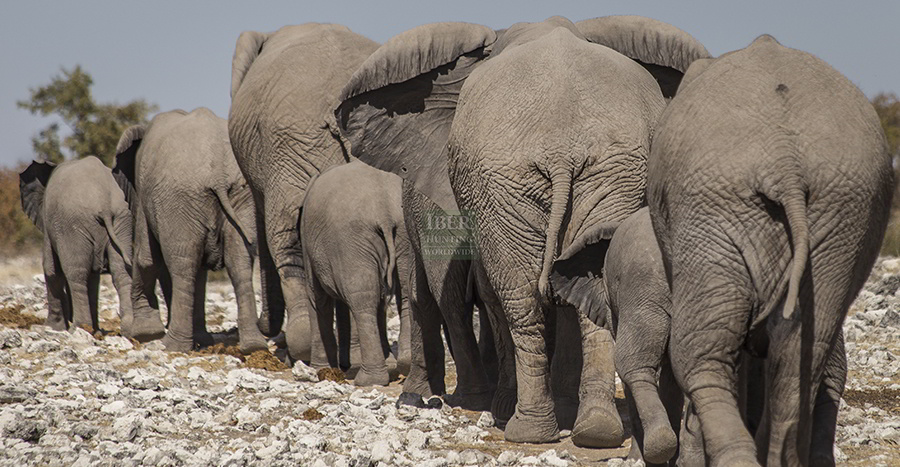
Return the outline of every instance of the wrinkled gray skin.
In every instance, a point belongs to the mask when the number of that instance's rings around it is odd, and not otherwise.
[[[464,253],[450,257],[423,251],[423,243],[430,243],[433,249],[436,241],[428,241],[428,237],[443,236],[444,231],[429,229],[429,220],[447,213],[407,181],[403,181],[403,213],[414,256],[414,267],[410,274],[410,297],[413,313],[411,330],[412,368],[402,387],[405,392],[426,396],[441,395],[445,403],[470,410],[485,411],[490,410],[496,422],[501,426],[509,419],[515,404],[515,380],[508,326],[498,321],[502,314],[498,300],[490,296],[486,280],[477,281],[476,262]],[[441,332],[442,322],[445,327],[452,350],[457,377],[457,384],[453,394],[445,394],[445,355]],[[472,311],[477,303],[482,335],[476,340],[472,325]],[[438,243],[441,248],[458,249],[459,245],[445,239]],[[463,239],[456,230],[453,237],[456,241]]]
[[[124,131],[117,148],[115,175],[127,192],[135,219],[132,293],[134,316],[132,326],[123,326],[123,334],[142,340],[162,337],[167,351],[188,351],[199,345],[210,345],[213,338],[206,332],[204,307],[207,271],[225,267],[234,288],[238,304],[238,329],[241,352],[248,353],[267,349],[267,343],[257,326],[257,313],[252,281],[254,229],[252,197],[232,155],[225,121],[204,107],[189,113],[179,110],[157,114],[147,126],[134,126]],[[169,306],[168,331],[163,329],[154,288],[159,279]]]
[[[285,332],[291,357],[296,360],[309,360],[310,350],[309,325],[301,243],[298,229],[300,208],[309,180],[323,169],[349,160],[348,150],[333,133],[327,120],[333,120],[332,111],[341,88],[358,66],[379,45],[339,25],[309,23],[295,26],[286,26],[273,33],[245,32],[238,37],[233,60],[229,130],[235,157],[252,191],[256,207],[256,229],[259,234],[259,250],[263,292],[263,314],[260,319],[260,328],[266,335],[275,335],[281,330],[286,308],[287,318]]]
[[[400,283],[400,277],[408,277],[411,255],[401,211],[401,179],[357,161],[327,169],[312,180],[306,192],[301,220],[301,238],[306,269],[307,293],[311,314],[312,348],[311,365],[315,368],[339,367],[340,362],[333,328],[335,305],[346,308],[358,335],[362,361],[349,362],[362,366],[353,379],[357,386],[384,385],[389,384],[389,373],[384,359],[390,355],[384,323],[386,307],[391,294],[396,293],[401,322],[401,331],[398,347],[398,371],[408,375],[410,360],[409,323],[409,304]]]
[[[20,191],[23,209],[44,235],[42,254],[48,305],[46,324],[55,330],[65,330],[69,324],[92,331],[98,330],[97,304],[100,272],[110,272],[120,301],[119,316],[124,326],[131,315],[131,279],[129,271],[131,264],[132,217],[122,191],[115,182],[109,168],[93,155],[82,159],[64,162],[58,166],[43,162],[34,162],[20,174]]]
[[[639,208],[643,195],[649,136],[666,102],[655,77],[630,58],[588,40],[596,40],[628,52],[645,63],[653,63],[653,57],[665,57],[664,69],[674,68],[678,77],[692,60],[709,54],[681,30],[645,18],[617,17],[585,21],[576,26],[564,18],[555,17],[541,23],[515,25],[500,34],[480,26],[457,23],[438,23],[409,30],[385,44],[362,65],[343,91],[336,117],[357,158],[402,176],[445,211],[470,210],[478,225],[479,266],[502,312],[514,345],[517,395],[516,412],[505,428],[508,441],[546,442],[558,439],[558,421],[567,417],[554,411],[549,364],[553,349],[552,326],[558,314],[557,328],[580,330],[581,339],[563,339],[562,344],[581,343],[584,363],[581,374],[564,364],[552,379],[573,382],[580,376],[580,402],[573,432],[575,444],[590,446],[619,446],[624,433],[613,403],[613,361],[611,336],[592,322],[599,300],[592,298],[599,282],[603,256],[592,246],[609,240],[600,234]],[[551,306],[552,291],[581,311]],[[556,274],[551,292],[551,268]]]
[[[874,263],[886,225],[895,180],[878,117],[864,95],[842,75],[810,54],[783,47],[769,36],[762,36],[746,48],[691,67],[663,117],[653,145],[649,166],[648,199],[653,225],[663,255],[672,294],[670,354],[676,379],[690,398],[700,422],[706,453],[712,465],[833,465],[832,450],[835,423],[846,367],[840,337],[841,323]],[[736,398],[736,359],[744,345],[766,358],[766,406],[755,442],[741,421]]]

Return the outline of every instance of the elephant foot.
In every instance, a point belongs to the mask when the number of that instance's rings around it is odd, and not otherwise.
[[[572,434],[573,443],[578,447],[601,448],[608,448],[619,447],[624,443],[625,437],[623,425],[612,399],[606,402],[600,401],[585,400],[579,407]]]
[[[405,379],[403,383],[403,392],[405,393],[416,394],[426,398],[432,397],[436,395],[431,391],[431,387],[428,380],[420,378],[417,378],[413,375],[411,375]]]
[[[503,429],[514,414],[517,402],[517,395],[515,389],[505,388],[500,388],[496,389],[491,405],[490,411],[495,421],[495,425],[499,428]]]
[[[482,412],[490,410],[492,405],[494,392],[486,391],[485,392],[465,394],[456,393],[452,394],[446,394],[441,397],[445,403],[451,407],[458,407],[467,410]]]
[[[268,351],[268,343],[261,333],[256,334],[258,335],[243,336],[245,335],[239,335],[239,346],[240,352],[244,355],[249,355],[258,351]]]
[[[126,337],[130,337],[140,342],[146,342],[162,338],[166,335],[166,331],[157,313],[154,313],[155,316],[145,317],[139,317],[135,316],[132,321],[130,330],[123,329],[123,333]]]
[[[194,344],[192,339],[179,339],[172,337],[171,333],[167,333],[162,339],[162,343],[166,351],[187,353],[194,349]]]
[[[49,315],[45,320],[44,325],[49,327],[55,331],[66,331],[67,327],[65,319],[60,316],[58,317],[52,317]]]
[[[304,319],[291,319],[285,326],[285,336],[289,353],[291,357],[294,361],[302,361],[306,362],[310,361],[311,353],[311,338],[308,320]],[[303,321],[307,321],[304,325]]]
[[[384,369],[375,371],[369,371],[362,369],[357,373],[354,379],[354,384],[357,386],[387,386],[390,381],[389,375],[385,367]]]
[[[532,443],[537,444],[554,442],[559,440],[560,436],[555,414],[551,411],[543,416],[525,416],[517,408],[513,416],[508,421],[504,430],[504,434],[506,441],[518,443]]]
[[[209,347],[215,344],[215,341],[211,333],[205,330],[198,332],[194,333],[193,338],[194,347],[201,348]]]
[[[761,465],[757,460],[755,453],[740,449],[734,449],[724,453],[716,458],[711,460],[710,465],[715,466],[758,467]]]
[[[663,419],[655,421],[648,426],[644,427],[643,458],[647,463],[656,464],[661,464],[666,462],[674,456],[677,449],[677,438],[667,419]]]
[[[398,374],[403,375],[409,375],[411,367],[411,361],[408,357],[404,358],[401,354],[401,358],[397,359],[396,370]]]
[[[439,397],[430,397],[426,402],[420,394],[407,392],[402,392],[394,406],[398,408],[401,406],[409,406],[419,408],[429,408],[440,409],[443,404]]]
[[[560,397],[554,399],[554,410],[556,415],[559,428],[565,430],[571,430],[574,426],[577,416],[579,401],[577,397]]]
[[[687,447],[683,444],[679,447],[678,456],[675,464],[679,467],[703,467],[707,465],[705,454],[702,449]]]

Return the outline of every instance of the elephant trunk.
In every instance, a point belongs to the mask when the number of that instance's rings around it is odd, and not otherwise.
[[[548,302],[551,301],[551,294],[549,276],[557,252],[561,227],[568,208],[568,203],[570,195],[572,174],[562,169],[551,174],[551,203],[542,268],[538,286],[540,297]]]
[[[102,219],[112,244],[122,257],[126,265],[130,268],[132,267],[131,258],[126,255],[121,243],[115,234],[115,230],[111,216],[107,213],[104,213]]]

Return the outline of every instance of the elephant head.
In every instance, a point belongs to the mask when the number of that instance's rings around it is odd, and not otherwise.
[[[20,182],[20,194],[23,210],[40,231],[44,232],[44,225],[42,217],[42,209],[45,189],[52,173],[57,165],[46,161],[33,161],[24,171],[19,174]]]

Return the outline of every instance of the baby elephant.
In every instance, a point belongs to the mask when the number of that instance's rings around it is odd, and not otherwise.
[[[119,317],[124,320],[131,316],[131,289],[130,266],[132,231],[132,217],[122,191],[115,182],[110,170],[96,157],[90,156],[82,159],[64,162],[58,166],[45,162],[32,162],[20,175],[20,191],[23,209],[44,235],[42,254],[48,304],[48,313],[46,324],[56,330],[65,330],[69,323],[91,331],[98,330],[97,305],[100,273],[110,271],[119,297],[120,306]]]
[[[338,352],[333,330],[335,301],[339,311],[348,310],[359,336],[361,352],[361,367],[355,378],[355,385],[388,385],[389,375],[385,360],[389,353],[385,332],[384,316],[388,295],[399,288],[399,277],[408,277],[410,253],[401,208],[401,179],[395,175],[375,169],[357,160],[348,164],[332,167],[313,179],[304,199],[300,230],[305,265],[312,337],[312,367],[338,367]],[[398,370],[408,372],[410,356],[409,343],[409,312],[398,291],[397,307],[401,317]]]

